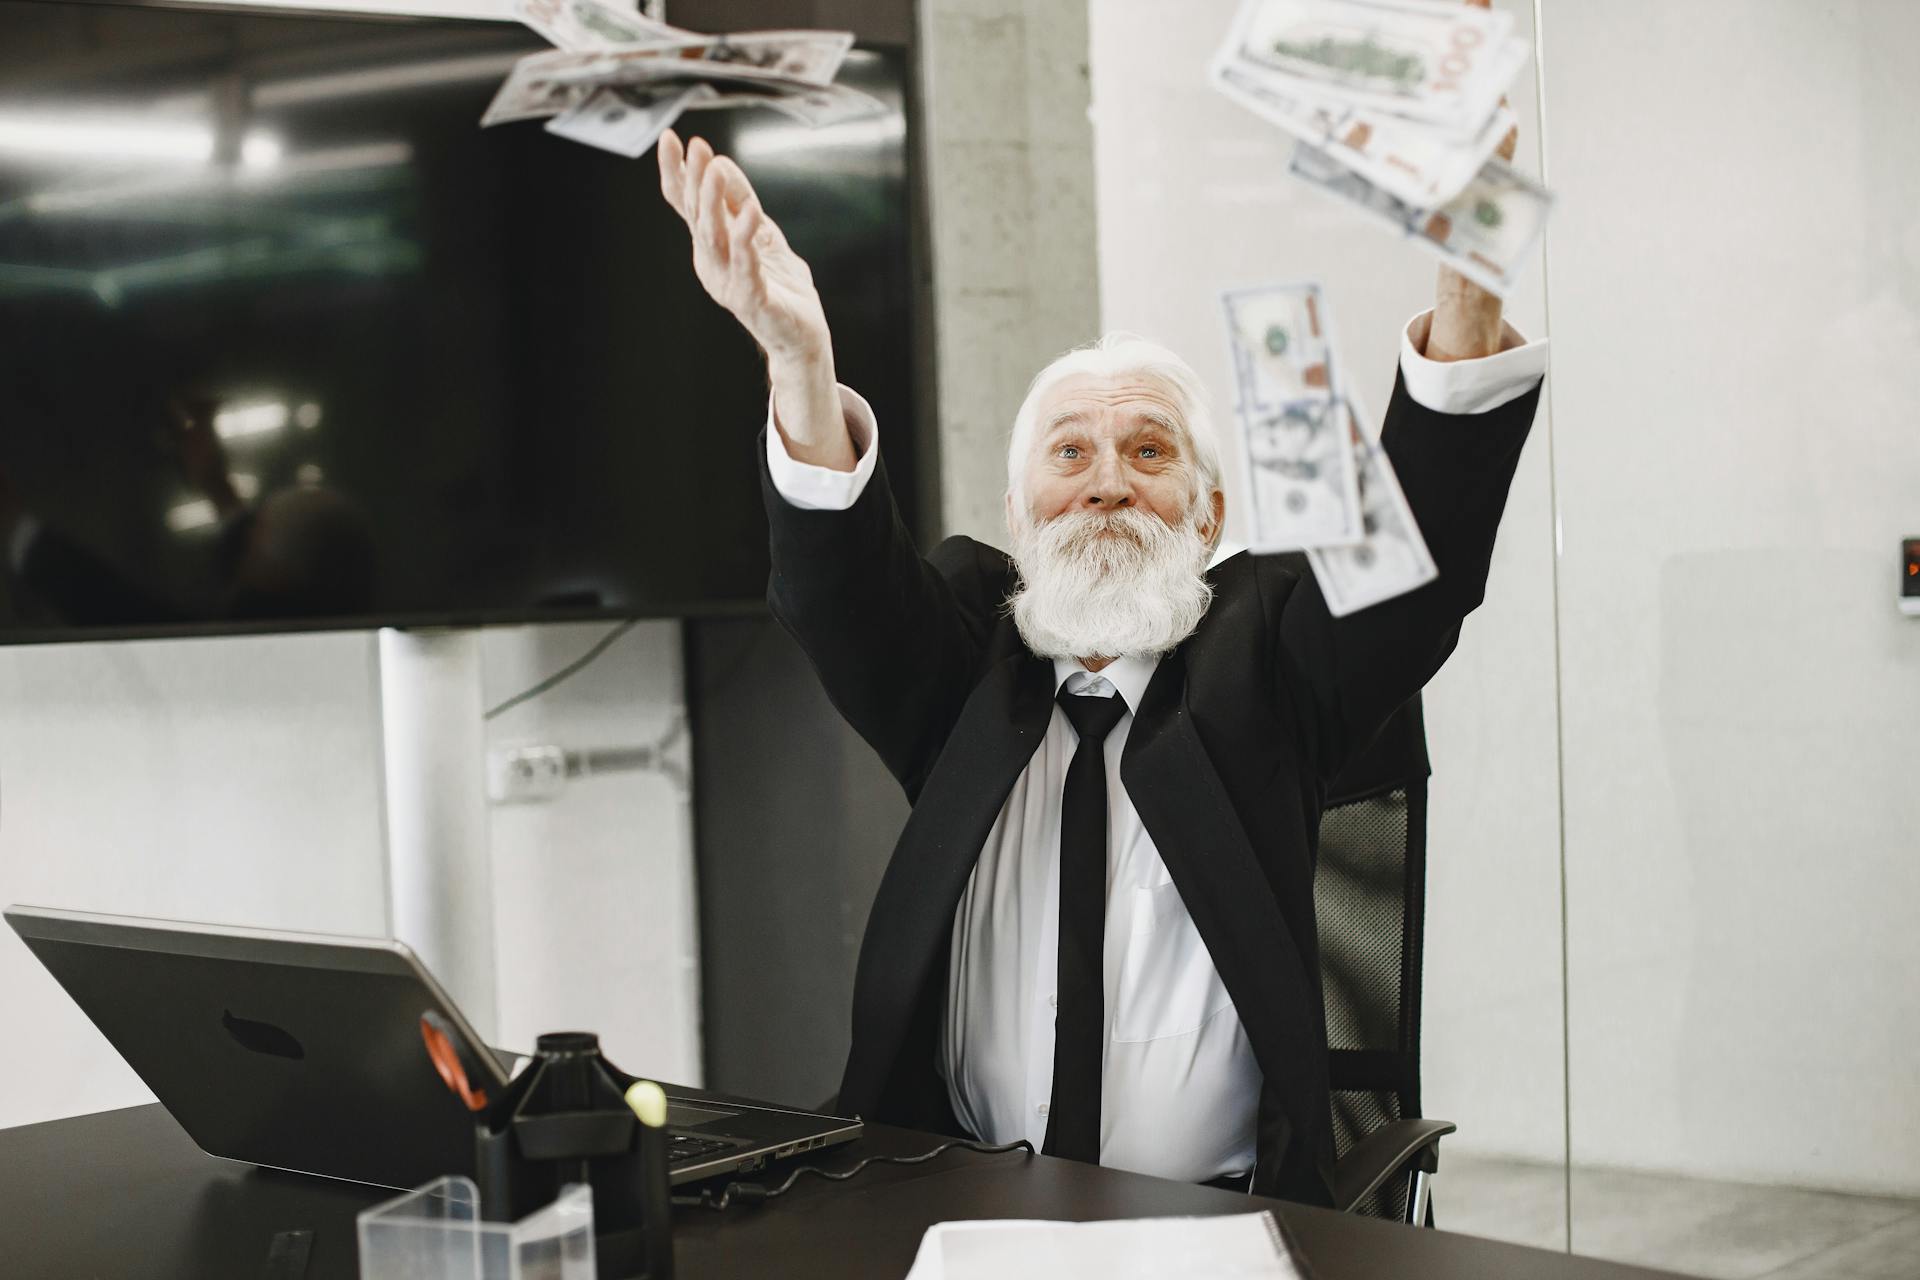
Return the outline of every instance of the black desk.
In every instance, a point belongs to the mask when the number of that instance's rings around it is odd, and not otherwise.
[[[901,1279],[928,1225],[957,1217],[1082,1219],[1234,1213],[1267,1206],[1280,1212],[1320,1280],[1498,1280],[1641,1280],[1661,1273],[1378,1221],[1020,1153],[988,1157],[958,1150],[919,1166],[875,1165],[848,1184],[804,1177],[788,1196],[756,1208],[678,1211],[676,1273],[685,1280],[755,1276]],[[357,1276],[354,1214],[391,1196],[392,1192],[242,1166],[204,1156],[158,1105],[0,1130],[0,1274],[18,1280],[260,1280],[275,1232],[299,1228],[315,1232],[308,1280],[342,1280]],[[822,1159],[841,1167],[857,1154],[919,1152],[938,1140],[876,1125],[862,1141]]]

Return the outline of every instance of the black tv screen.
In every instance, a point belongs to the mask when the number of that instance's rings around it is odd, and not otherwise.
[[[684,228],[660,197],[653,155],[632,161],[552,137],[536,121],[481,130],[478,118],[515,57],[546,46],[516,24],[24,0],[0,0],[0,538],[0,642],[241,630],[701,614],[755,607],[765,594],[766,552],[754,442],[767,412],[765,369],[752,343],[697,285]],[[798,251],[812,263],[835,334],[838,371],[892,424],[887,455],[906,516],[913,520],[911,217],[902,51],[856,48],[839,78],[889,103],[889,114],[812,131],[768,110],[689,113],[680,125],[739,157]]]

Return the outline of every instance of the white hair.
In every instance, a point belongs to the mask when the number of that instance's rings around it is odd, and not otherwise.
[[[1130,375],[1153,381],[1165,389],[1175,404],[1192,460],[1190,506],[1201,506],[1209,494],[1223,488],[1220,449],[1205,389],[1191,366],[1171,349],[1137,334],[1118,330],[1054,358],[1031,382],[1013,424],[1008,453],[1008,489],[1018,524],[1031,523],[1023,484],[1045,395],[1065,379],[1080,374],[1107,377]]]

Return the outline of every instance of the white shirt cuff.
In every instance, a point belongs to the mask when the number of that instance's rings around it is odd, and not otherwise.
[[[1431,310],[1416,315],[1403,330],[1400,363],[1406,390],[1413,400],[1432,411],[1448,414],[1470,414],[1486,412],[1518,399],[1546,373],[1548,358],[1547,340],[1529,342],[1509,323],[1504,323],[1500,351],[1477,359],[1444,362],[1427,359],[1424,354],[1433,314]]]
[[[766,430],[768,465],[776,491],[793,507],[810,510],[846,510],[852,506],[864,490],[874,470],[878,453],[876,420],[867,400],[843,384],[837,385],[846,425],[859,458],[854,469],[846,472],[796,461],[790,455],[775,423],[771,396]]]

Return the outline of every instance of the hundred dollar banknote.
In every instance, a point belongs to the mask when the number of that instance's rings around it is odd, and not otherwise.
[[[547,122],[546,130],[554,135],[630,158],[638,158],[653,147],[662,133],[675,122],[701,87],[691,86],[671,92],[651,95],[631,89],[607,88],[596,90],[580,102]]]
[[[656,90],[674,84],[701,84],[735,100],[772,105],[809,124],[830,124],[886,111],[885,105],[870,95],[832,81],[852,39],[846,32],[769,32],[651,46],[633,46],[592,51],[557,51],[529,56],[514,68],[532,85],[581,86],[645,85]],[[695,105],[717,105],[702,100]]]
[[[577,50],[558,50],[529,56],[517,62],[482,117],[483,126],[558,114],[581,104],[597,89],[623,85],[642,89],[651,97],[693,87],[720,93],[719,99],[700,92],[687,101],[686,107],[757,103],[773,106],[810,125],[832,124],[886,111],[884,103],[860,91],[812,77],[833,74],[845,52],[844,33],[807,33],[807,37],[830,37],[799,42],[786,38],[792,33],[765,33],[774,38],[761,45],[751,35],[731,37],[728,47],[715,40]],[[743,61],[754,56],[807,71],[805,79]],[[726,61],[687,55],[716,53],[724,47],[730,52]]]
[[[568,50],[590,49],[655,40],[684,38],[689,32],[648,18],[633,9],[625,9],[597,0],[515,0],[514,15],[557,48]]]
[[[683,34],[600,50],[603,63],[586,64],[606,70],[594,73],[578,67],[562,74],[575,77],[612,75],[616,67],[645,67],[657,62],[758,71],[770,75],[821,86],[832,81],[854,40],[851,32],[799,30],[753,32],[711,36]]]
[[[1236,414],[1249,503],[1248,545],[1256,554],[1355,542],[1364,534],[1353,444],[1338,411],[1335,348],[1320,287],[1314,282],[1228,290],[1222,300],[1238,391]]]
[[[1358,465],[1364,532],[1362,539],[1353,545],[1308,548],[1307,557],[1329,611],[1340,618],[1407,593],[1437,579],[1439,573],[1383,447],[1359,428],[1365,413],[1354,396],[1348,394],[1340,400],[1341,420],[1350,436]]]
[[[541,78],[541,70],[530,57],[520,59],[512,68],[482,115],[481,126],[487,127],[529,119],[558,115],[579,104],[592,94],[593,87]],[[569,51],[568,56],[582,60],[600,55],[593,51]]]
[[[1470,279],[1502,297],[1511,290],[1543,232],[1553,204],[1553,194],[1500,159],[1489,160],[1457,196],[1436,208],[1425,209],[1400,199],[1302,141],[1295,148],[1288,172],[1332,197],[1367,212],[1396,229]]]
[[[652,20],[633,10],[595,0],[515,0],[515,15],[525,24],[562,50],[589,50],[659,41],[677,41],[696,37],[696,33]],[[758,104],[765,101],[764,95],[725,96],[707,86],[690,94],[684,105],[709,109]]]
[[[1244,67],[1251,73],[1277,75],[1294,87],[1294,95],[1372,108],[1474,137],[1496,107],[1527,49],[1509,42],[1513,19],[1505,10],[1482,9],[1449,0],[1244,0],[1222,51],[1222,61]]]
[[[1213,82],[1223,94],[1269,122],[1326,153],[1331,158],[1401,200],[1420,207],[1434,207],[1460,193],[1517,123],[1512,110],[1503,104],[1485,121],[1477,134],[1465,140],[1383,112],[1286,96],[1270,77],[1256,77],[1232,62],[1216,62],[1211,70]]]

